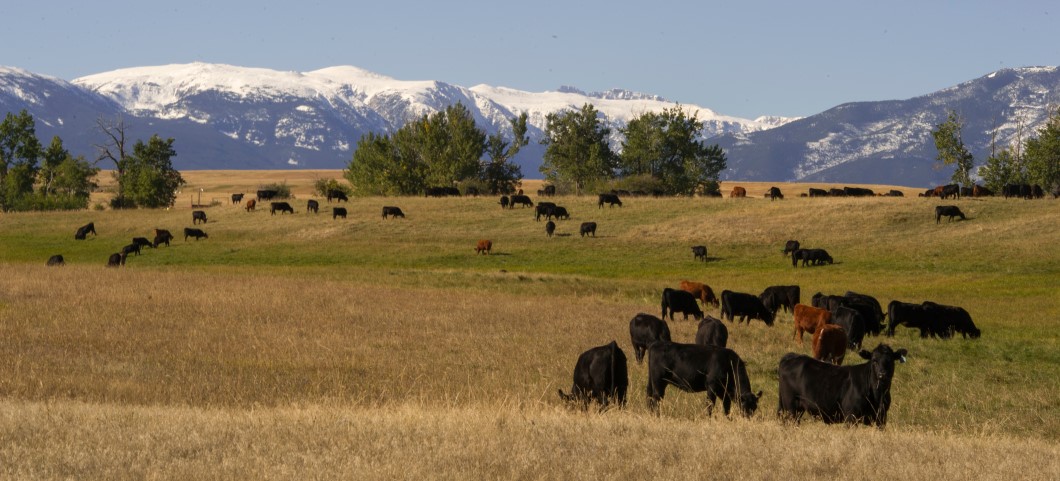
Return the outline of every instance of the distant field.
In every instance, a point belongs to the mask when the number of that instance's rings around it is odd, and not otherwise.
[[[339,171],[255,172],[183,172],[189,184],[173,209],[0,214],[0,457],[0,479],[436,478],[573,479],[625,478],[858,479],[886,474],[906,479],[1056,479],[1060,466],[1060,203],[1055,200],[958,199],[969,220],[936,224],[931,211],[939,200],[917,198],[910,188],[906,198],[799,199],[809,184],[779,184],[788,198],[774,203],[760,196],[771,184],[734,182],[748,189],[749,199],[630,198],[623,207],[597,209],[595,197],[557,196],[574,218],[559,222],[558,236],[549,240],[529,209],[502,210],[493,197],[428,199],[420,197],[350,199],[348,219],[332,220],[326,201],[318,216],[304,212],[316,176],[341,177]],[[910,350],[909,363],[896,367],[890,422],[885,430],[825,426],[813,421],[790,427],[776,421],[777,362],[784,353],[810,351],[792,340],[791,313],[782,314],[775,326],[729,324],[730,346],[747,362],[753,388],[765,391],[759,412],[749,420],[706,416],[703,395],[669,390],[657,418],[645,406],[646,367],[633,362],[627,323],[637,312],[659,313],[659,292],[684,278],[755,295],[770,285],[799,284],[805,301],[814,293],[864,292],[887,302],[928,300],[965,307],[983,332],[981,340],[924,340],[901,326],[894,338],[867,338],[868,349],[881,342]],[[630,401],[626,409],[586,414],[564,408],[554,391],[569,388],[578,353],[616,339],[630,359]],[[225,201],[207,209],[209,240],[184,240],[131,257],[125,269],[105,269],[106,256],[157,226],[177,233],[191,224],[188,192]],[[286,179],[295,195],[295,215],[252,214],[227,203],[228,194]],[[835,265],[796,269],[779,253],[787,238],[830,251]],[[692,342],[696,322],[678,319],[670,324],[676,341]],[[74,228],[95,221],[99,236],[74,242]],[[408,217],[383,221],[382,205],[400,205]],[[578,223],[597,221],[598,238],[580,238]],[[494,240],[493,256],[475,256],[476,239]],[[694,262],[689,245],[708,245],[710,262]],[[43,261],[57,252],[68,258],[66,268],[46,268]]]

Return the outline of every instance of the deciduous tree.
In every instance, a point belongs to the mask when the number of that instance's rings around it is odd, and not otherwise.
[[[547,114],[545,136],[540,142],[547,146],[540,170],[550,182],[572,182],[579,192],[590,182],[614,178],[617,159],[608,144],[610,129],[603,126],[597,110],[591,104],[585,103],[581,109]]]

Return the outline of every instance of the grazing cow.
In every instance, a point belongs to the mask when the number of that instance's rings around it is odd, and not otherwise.
[[[482,254],[489,255],[492,248],[492,240],[478,240],[475,249],[476,254]]]
[[[348,198],[344,191],[335,189],[329,189],[326,193],[327,202],[330,203],[333,199],[337,202],[345,201],[348,202]]]
[[[242,203],[242,198],[243,200],[244,194],[242,193],[236,193],[231,195],[231,204],[238,204]]]
[[[513,208],[517,203],[523,207],[532,207],[535,205],[528,196],[520,194],[511,195],[510,199],[509,208]]]
[[[700,320],[704,315],[697,302],[695,297],[690,293],[682,290],[676,290],[669,288],[665,288],[662,293],[661,307],[663,320],[667,317],[667,312],[669,312],[669,317],[672,322],[674,312],[682,312],[686,321],[690,313],[696,320]]]
[[[945,199],[950,198],[959,199],[961,195],[960,188],[959,184],[949,184],[942,187],[939,197]]]
[[[845,190],[843,189],[835,188],[831,188],[828,192],[828,196],[835,197],[844,197],[847,195]]]
[[[270,214],[273,215],[278,211],[280,211],[282,216],[282,214],[287,213],[294,214],[295,212],[293,208],[289,203],[285,202],[270,202]]]
[[[722,400],[723,412],[727,417],[730,413],[732,401],[737,401],[743,414],[749,417],[756,411],[762,392],[753,393],[748,378],[745,364],[735,352],[726,348],[710,347],[693,344],[683,344],[663,342],[656,342],[649,347],[648,375],[647,393],[649,410],[658,413],[658,403],[664,396],[667,385],[672,385],[686,392],[707,392],[708,414],[712,414],[714,405],[719,396]]]
[[[843,191],[846,196],[853,197],[868,197],[875,196],[875,192],[870,189],[865,188],[849,187],[844,187]]]
[[[812,350],[814,359],[838,365],[842,365],[847,347],[848,339],[846,332],[842,327],[834,324],[826,324],[815,332],[812,339]]]
[[[617,194],[609,193],[602,193],[598,195],[598,208],[602,208],[605,203],[609,204],[609,208],[614,206],[616,204],[622,207],[622,202]]]
[[[937,337],[942,337],[945,335],[938,327],[935,321],[930,315],[929,310],[920,304],[906,303],[895,300],[888,304],[888,316],[889,320],[887,332],[887,336],[894,336],[895,326],[902,325],[911,328],[920,329],[920,338]]]
[[[706,316],[700,321],[695,338],[695,344],[703,346],[712,346],[721,348],[725,348],[727,344],[728,333],[727,328],[720,320],[710,316]]]
[[[155,248],[151,241],[144,237],[132,237],[132,243],[141,247],[146,247]]]
[[[247,212],[251,212],[256,210],[256,203],[257,203],[255,199],[250,199],[248,200],[247,200],[245,209]]]
[[[904,193],[899,190],[893,189],[888,191],[888,193],[884,195],[886,196],[893,197],[904,197]]]
[[[505,209],[509,207],[510,201],[508,196],[501,196],[499,202],[500,206],[501,205],[502,209]]]
[[[972,189],[972,196],[975,197],[993,196],[995,194],[991,190],[985,187],[975,184]]]
[[[260,202],[273,199],[275,197],[280,193],[275,190],[258,190],[256,193],[257,201]]]
[[[832,311],[832,322],[836,325],[842,327],[847,337],[847,344],[849,348],[854,350],[861,349],[862,343],[866,332],[863,318],[859,312],[853,309],[844,306],[840,306],[834,311]]]
[[[339,217],[346,219],[347,215],[347,211],[346,208],[337,207],[333,207],[333,220]]]
[[[809,188],[808,191],[809,197],[828,197],[828,191],[821,189],[813,188]]]
[[[53,255],[46,261],[46,266],[63,266],[65,263],[64,259],[62,255]]]
[[[162,244],[165,244],[168,248],[170,245],[170,241],[174,239],[174,237],[168,230],[155,228],[155,235],[153,243],[153,246],[157,248]]]
[[[936,223],[939,224],[942,216],[948,216],[948,222],[952,222],[953,218],[959,216],[963,220],[967,220],[965,214],[963,214],[957,206],[949,205],[945,206],[936,206],[935,211]]]
[[[545,226],[545,230],[548,237],[551,238],[553,235],[555,231],[556,225],[553,221],[549,220],[546,224]]]
[[[771,201],[779,199],[783,199],[784,197],[780,189],[774,186],[769,188],[768,195],[770,197]]]
[[[307,203],[307,213],[312,212],[317,214],[319,209],[319,205],[318,201],[314,200],[308,200]]]
[[[862,318],[866,330],[874,335],[878,335],[882,332],[886,315],[877,299],[871,296],[850,291],[847,291],[843,297],[842,305],[858,311]],[[832,310],[834,315],[836,310]]]
[[[188,237],[194,237],[197,241],[203,238],[208,238],[208,235],[203,231],[199,229],[191,228],[184,228],[185,242]]]
[[[94,221],[87,224],[78,228],[75,233],[75,240],[85,240],[88,233],[95,235],[97,235],[94,226]]]
[[[125,256],[120,253],[114,253],[109,256],[107,264],[107,267],[117,267],[121,266],[125,264]]]
[[[127,256],[130,254],[135,253],[136,255],[140,255],[140,246],[134,243],[124,246],[120,251],[123,256]]]
[[[680,289],[691,294],[702,302],[703,306],[712,305],[717,308],[720,304],[720,301],[710,286],[702,283],[684,280],[682,280],[680,284]]]
[[[535,221],[539,221],[540,217],[544,216],[550,220],[551,210],[557,206],[551,202],[539,202],[535,207]]]
[[[631,343],[633,347],[636,360],[638,364],[642,362],[646,351],[653,343],[660,341],[671,342],[671,334],[668,325],[664,320],[645,313],[638,313],[630,322],[630,331]]]
[[[870,362],[852,366],[837,366],[821,362],[807,356],[790,353],[782,358],[778,366],[779,388],[778,415],[798,422],[804,413],[820,418],[827,424],[846,422],[877,426],[882,428],[886,422],[891,401],[890,390],[896,361],[905,362],[906,349],[892,350],[890,346],[880,344],[871,353],[862,349],[858,354]]]
[[[545,185],[543,189],[543,195],[551,197],[556,195],[556,186],[554,185]]]
[[[399,207],[393,206],[384,206],[382,209],[382,216],[384,220],[390,216],[394,218],[400,217],[405,219],[405,215]]]
[[[576,364],[573,376],[573,383],[570,394],[565,394],[562,390],[558,390],[559,395],[565,402],[580,402],[583,409],[587,409],[590,402],[595,399],[604,409],[612,400],[620,406],[624,406],[628,387],[628,376],[627,357],[613,340],[610,344],[590,349],[581,354]]]
[[[721,317],[731,322],[737,317],[740,319],[736,322],[747,322],[749,325],[751,319],[759,319],[765,322],[766,326],[772,326],[774,322],[774,316],[763,304],[760,298],[752,294],[723,290],[721,297]]]
[[[820,265],[826,262],[829,264],[833,264],[833,259],[824,249],[798,249],[792,252],[792,261],[793,267],[797,267],[798,261],[801,260],[804,267],[809,263],[811,265]]]
[[[746,197],[746,189],[742,187],[737,186],[732,189],[730,194],[730,198],[742,198]]]
[[[553,216],[558,220],[563,219],[568,220],[570,219],[570,215],[564,206],[553,206],[547,213],[546,217],[549,221]]]
[[[594,238],[597,227],[597,222],[585,222],[580,225],[580,235],[583,237],[591,234]]]
[[[193,225],[197,224],[198,222],[207,223],[207,219],[205,211],[197,210],[192,212],[193,221]]]
[[[707,247],[702,245],[698,245],[696,246],[692,246],[691,249],[694,255],[694,260],[701,260],[706,263],[707,259]]]
[[[793,340],[798,339],[800,344],[804,344],[803,333],[806,332],[813,334],[824,325],[830,323],[832,318],[832,313],[828,310],[800,304],[796,304],[794,311],[794,325]]]
[[[770,311],[774,317],[779,310],[783,308],[787,311],[793,311],[795,305],[800,303],[801,288],[797,285],[789,286],[773,286],[767,287],[759,297],[766,309]]]
[[[962,334],[962,338],[968,338],[977,339],[981,336],[981,332],[974,324],[968,312],[964,309],[960,307],[943,305],[928,301],[924,301],[922,305],[927,312],[929,317],[935,321],[935,331],[945,334],[940,336],[946,338],[952,337],[954,332]]]
[[[796,240],[788,240],[785,244],[784,248],[782,252],[783,255],[788,256],[792,254],[792,253],[800,248],[800,243]]]

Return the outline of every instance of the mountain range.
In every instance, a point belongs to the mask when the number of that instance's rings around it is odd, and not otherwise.
[[[58,134],[72,153],[94,159],[96,145],[104,140],[96,126],[98,119],[124,118],[128,138],[145,139],[154,134],[175,139],[177,169],[344,169],[363,133],[392,133],[409,121],[459,102],[469,108],[481,128],[490,134],[507,128],[508,120],[525,111],[529,116],[531,142],[516,159],[529,179],[537,177],[543,151],[541,144],[547,114],[592,103],[612,130],[612,144],[617,150],[621,140],[619,129],[637,115],[674,106],[675,102],[654,95],[618,89],[589,93],[570,86],[537,93],[484,85],[464,87],[437,81],[403,81],[354,67],[333,67],[304,73],[201,63],[120,69],[69,81],[0,66],[0,112],[28,111],[36,119],[37,133],[45,144]],[[964,139],[981,163],[995,127],[1002,145],[1013,139],[1020,123],[1025,136],[1035,131],[1048,117],[1050,106],[1060,105],[1060,72],[1055,66],[1004,70],[914,99],[844,104],[804,119],[766,116],[751,120],[722,115],[704,107],[684,104],[704,122],[703,138],[726,149],[730,165],[722,178],[755,181],[806,181],[932,185],[949,178],[949,169],[937,169],[931,130],[945,119],[948,108],[957,110],[965,120]]]

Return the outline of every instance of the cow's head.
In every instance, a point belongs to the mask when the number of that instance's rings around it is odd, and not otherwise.
[[[747,417],[752,416],[756,411],[758,407],[758,401],[762,396],[763,392],[760,390],[757,394],[753,393],[743,393],[740,397],[740,406],[743,413]]]
[[[865,350],[859,352],[860,356],[868,361],[871,366],[872,378],[875,384],[879,388],[889,388],[895,365],[895,360],[904,364],[907,351],[906,349],[892,350],[890,346],[883,344],[879,344],[871,353]]]

